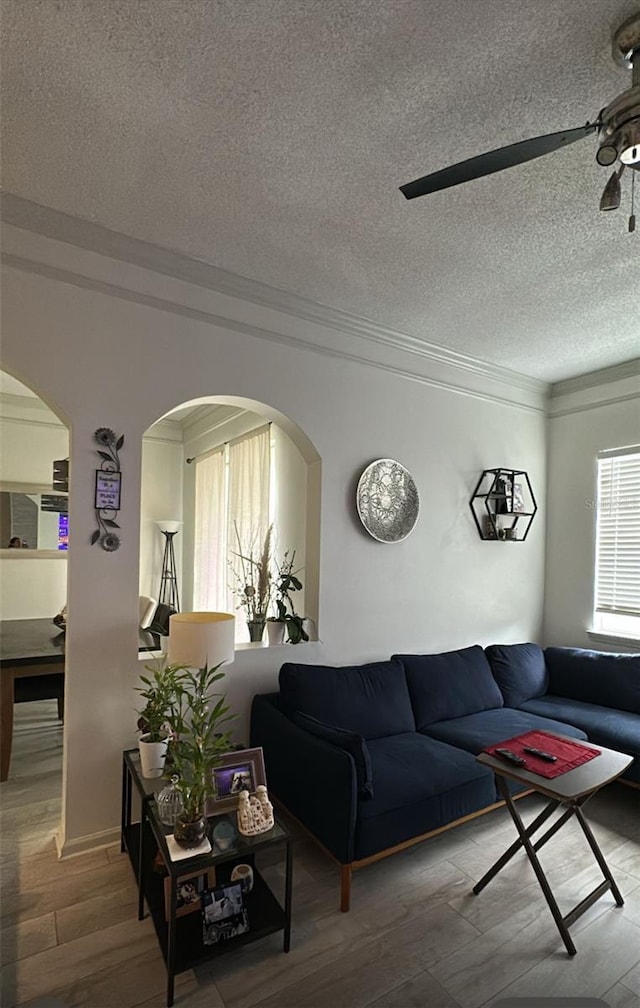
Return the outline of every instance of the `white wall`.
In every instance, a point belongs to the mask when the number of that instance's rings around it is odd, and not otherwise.
[[[139,584],[140,594],[147,595],[159,600],[160,586],[165,539],[156,523],[159,520],[183,521],[183,444],[166,438],[146,436],[143,441],[142,454],[140,545],[140,561]],[[181,530],[173,539],[180,598],[182,603],[182,582],[183,536]]]
[[[273,437],[277,471],[276,500],[275,510],[277,517],[275,552],[278,563],[282,562],[286,550],[291,558],[295,550],[294,564],[304,588],[292,594],[292,599],[297,614],[303,616],[312,611],[306,609],[305,586],[315,579],[315,571],[307,564],[306,555],[307,529],[307,464],[289,437],[278,426],[273,425]]]
[[[52,619],[64,606],[67,595],[67,556],[52,558],[38,558],[32,555],[15,559],[5,556],[0,559],[0,618],[4,620],[27,619]],[[51,625],[52,635],[57,632],[53,623]]]
[[[472,644],[538,639],[541,627],[545,510],[545,424],[542,395],[483,369],[466,370],[279,312],[120,263],[10,227],[4,238],[24,266],[5,270],[3,298],[3,350],[7,369],[55,402],[71,424],[71,504],[74,517],[70,540],[64,815],[60,840],[65,853],[110,839],[119,817],[120,751],[135,741],[136,623],[139,557],[142,435],[158,416],[191,399],[213,395],[246,397],[292,419],[310,439],[321,459],[321,490],[313,502],[321,512],[319,642],[297,648],[295,659],[339,664],[387,657],[397,650],[434,652]],[[414,533],[397,545],[377,544],[360,527],[355,508],[355,486],[364,466],[378,457],[394,457],[410,469],[420,491],[422,511]],[[527,469],[542,507],[525,544],[480,541],[467,502],[481,470],[495,465]],[[93,523],[94,430],[103,424],[127,436],[123,450],[122,547],[111,555],[88,543]],[[239,651],[225,681],[228,700],[239,715],[237,737],[246,740],[251,696],[276,687],[279,663],[292,657],[291,648]],[[115,295],[126,279],[127,296]]]
[[[637,650],[636,646],[587,634],[592,625],[596,520],[597,454],[601,450],[640,443],[640,380],[637,374],[617,381],[581,388],[578,381],[563,383],[552,398],[549,425],[546,574],[543,637],[547,645],[590,647],[602,650]]]

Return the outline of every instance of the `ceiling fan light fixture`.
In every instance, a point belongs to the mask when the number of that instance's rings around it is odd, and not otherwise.
[[[606,139],[598,149],[596,156],[597,163],[603,166],[609,166],[615,163],[618,157],[618,150],[611,139]]]
[[[624,169],[623,165],[618,171],[614,171],[607,182],[603,191],[600,202],[600,210],[605,211],[614,210],[619,208],[621,199],[621,191],[620,178]]]
[[[620,132],[620,161],[624,164],[632,166],[640,164],[640,119],[637,118],[624,125]]]

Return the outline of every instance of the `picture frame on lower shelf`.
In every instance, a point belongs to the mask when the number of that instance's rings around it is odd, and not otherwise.
[[[237,809],[240,791],[247,790],[250,795],[255,794],[258,785],[267,785],[262,747],[229,752],[222,755],[218,764],[213,770],[215,794],[207,800],[207,815],[213,815]]]
[[[513,487],[513,494],[512,509],[513,513],[518,514],[525,513],[525,508],[523,487],[521,482],[515,481]]]
[[[207,888],[216,887],[216,871],[212,866],[208,871],[180,876],[177,881],[176,917],[183,916],[201,909],[201,897]],[[165,920],[169,921],[171,892],[171,879],[168,875],[164,877]]]
[[[205,890],[201,897],[203,932],[203,945],[213,945],[245,933],[249,930],[248,916],[244,903],[241,883],[237,882],[220,888]]]

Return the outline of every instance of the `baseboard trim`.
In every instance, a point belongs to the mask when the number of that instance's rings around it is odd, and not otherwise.
[[[63,841],[60,833],[56,833],[55,838],[57,853],[60,860],[83,854],[90,851],[110,846],[120,841],[120,828],[112,828],[97,833],[84,836],[68,841]]]

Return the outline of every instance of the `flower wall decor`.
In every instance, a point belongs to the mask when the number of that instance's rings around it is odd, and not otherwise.
[[[119,452],[124,443],[124,435],[117,437],[112,428],[100,427],[94,433],[94,440],[99,447],[95,450],[100,458],[100,467],[96,472],[95,497],[95,508],[98,527],[92,534],[90,541],[92,545],[98,543],[106,552],[113,552],[120,547],[120,535],[114,530],[120,530],[116,518],[120,508],[121,486],[121,477]]]

